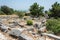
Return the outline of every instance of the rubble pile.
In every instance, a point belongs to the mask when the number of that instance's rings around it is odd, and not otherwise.
[[[1,32],[8,34],[8,35],[11,39],[10,39],[7,37],[8,40],[13,40],[14,38],[12,38],[9,36],[13,35],[11,36],[15,37],[13,36],[17,37],[17,39],[16,38],[14,39],[16,40],[43,40],[41,39],[45,40],[45,38],[43,37],[41,37],[40,33],[39,35],[37,31],[40,31],[44,32],[46,28],[45,24],[46,20],[45,18],[41,18],[41,20],[38,20],[38,22],[34,20],[33,19],[34,22],[32,26],[30,26],[26,25],[26,20],[22,19],[18,19],[20,18],[16,15],[1,15],[0,18],[0,28]],[[4,38],[6,37],[2,37]],[[6,39],[2,39],[4,40]],[[28,21],[28,18],[27,19]],[[29,19],[30,19],[30,18],[29,17]],[[44,31],[42,31],[42,30],[43,30]],[[6,36],[6,35],[5,34],[5,36]],[[1,37],[1,36],[0,35],[0,37]]]

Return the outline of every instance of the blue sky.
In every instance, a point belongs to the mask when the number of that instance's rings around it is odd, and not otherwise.
[[[51,6],[54,2],[58,1],[56,2],[60,3],[60,0],[0,0],[0,6],[5,5],[6,5],[14,9],[19,10],[28,10],[31,5],[35,2],[37,2],[39,5],[44,6],[44,10],[47,10],[52,7]]]

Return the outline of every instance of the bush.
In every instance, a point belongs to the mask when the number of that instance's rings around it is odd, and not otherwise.
[[[5,13],[1,11],[0,10],[0,15],[5,15]]]
[[[51,19],[47,20],[46,26],[48,27],[46,27],[48,31],[51,31],[55,33],[53,34],[57,34],[60,33],[60,20],[54,19]]]
[[[25,16],[25,13],[20,11],[15,11],[14,15],[15,14],[17,15],[21,18]]]
[[[2,5],[0,10],[6,14],[6,15],[10,15],[15,12],[14,11],[12,8],[11,8],[7,6],[3,5],[3,7]]]
[[[27,25],[33,25],[33,24],[32,20],[27,20]]]
[[[47,33],[52,34],[53,34],[55,33],[51,31],[47,31]]]
[[[35,2],[32,6],[31,4],[29,11],[30,9],[30,14],[34,17],[40,17],[38,16],[43,15],[44,7],[40,6],[36,3]]]

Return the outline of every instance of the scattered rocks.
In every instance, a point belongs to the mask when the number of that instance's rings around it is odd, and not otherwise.
[[[26,39],[20,36],[19,36],[18,40],[26,40]]]
[[[41,18],[41,20],[39,20],[38,18],[35,18],[33,21],[35,22],[33,24],[34,24],[34,28],[33,25],[31,26],[26,25],[26,20],[31,20],[32,18],[31,17],[26,17],[24,19],[19,19],[19,17],[15,15],[6,15],[4,16],[4,15],[0,16],[0,28],[4,33],[7,32],[9,35],[12,35],[18,37],[18,40],[42,40],[43,38],[42,39],[39,39],[40,38],[40,36],[37,36],[37,32],[34,31],[37,31],[37,28],[39,31],[42,31],[42,32],[45,31],[45,27],[44,26],[45,26],[46,19],[45,18]],[[2,40],[6,40],[6,38],[4,36],[1,36],[2,34],[0,34],[0,39],[2,39]],[[4,24],[6,22],[7,24]],[[12,40],[11,38],[10,40]],[[4,21],[6,21],[4,22]],[[38,21],[37,21],[38,20]],[[8,31],[8,32],[7,31]],[[39,37],[39,38],[38,38]],[[36,39],[37,38],[37,39]]]
[[[1,32],[0,35],[0,40],[7,40],[7,39]]]
[[[34,23],[34,27],[38,29],[39,29],[40,25],[36,23],[35,25]]]
[[[46,32],[46,27],[43,27],[39,29],[39,31],[44,32]]]
[[[13,29],[8,33],[11,35],[18,37],[22,34],[20,33],[25,29],[18,29],[20,28],[16,29],[15,28]]]
[[[25,34],[21,34],[20,36],[26,40],[32,40],[34,39]]]
[[[1,31],[6,32],[8,31],[8,27],[6,25],[0,24],[0,27]]]

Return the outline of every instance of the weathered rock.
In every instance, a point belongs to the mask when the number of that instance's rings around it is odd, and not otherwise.
[[[29,35],[23,34],[19,35],[26,40],[33,40],[33,38],[28,36]]]
[[[9,22],[9,27],[14,28],[18,25],[19,25],[18,22]]]
[[[8,33],[11,35],[18,37],[22,34],[20,33],[25,29],[18,29],[20,28],[16,29],[15,28],[13,29]]]
[[[35,32],[34,31],[34,29],[32,28],[28,28],[27,31]]]
[[[43,36],[47,36],[55,40],[60,40],[60,36],[57,36],[53,34],[43,33],[42,34]]]
[[[18,24],[18,22],[12,21],[14,22],[10,22],[10,24],[14,24],[16,27]]]
[[[19,36],[18,40],[26,40],[26,39],[20,36]]]
[[[13,24],[9,24],[9,27],[13,28],[17,27]]]
[[[46,26],[44,27],[42,27],[38,30],[42,32],[46,32]]]
[[[35,25],[34,23],[34,27],[38,29],[40,28],[40,25],[36,23]]]
[[[1,32],[0,35],[0,40],[7,40],[7,39]]]
[[[6,32],[8,31],[8,27],[6,25],[0,24],[0,27],[1,31]]]
[[[22,24],[17,24],[21,27],[24,27],[26,25]]]

